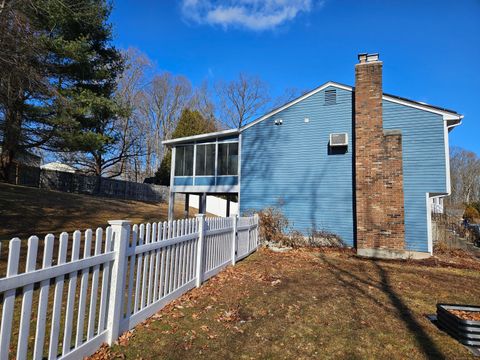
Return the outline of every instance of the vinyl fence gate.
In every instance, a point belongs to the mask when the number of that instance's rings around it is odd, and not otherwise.
[[[64,231],[56,240],[53,234],[47,235],[41,243],[36,235],[28,238],[28,246],[22,248],[20,238],[10,239],[5,277],[0,278],[0,298],[1,314],[0,337],[0,360],[12,358],[23,359],[79,359],[93,353],[104,343],[112,344],[121,334],[157,312],[169,302],[221,271],[227,265],[232,264],[254,252],[258,246],[258,216],[247,217],[209,218],[199,215],[195,218],[130,226],[130,221],[110,221],[107,229],[87,230],[82,234],[78,229],[70,236]]]

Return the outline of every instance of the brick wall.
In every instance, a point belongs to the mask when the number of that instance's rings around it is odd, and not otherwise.
[[[382,62],[378,61],[367,62],[364,58],[355,68],[356,79],[355,88],[355,177],[356,201],[357,249],[368,249],[375,248],[399,250],[404,250],[404,205],[402,163],[402,139],[399,131],[384,131],[382,120]]]

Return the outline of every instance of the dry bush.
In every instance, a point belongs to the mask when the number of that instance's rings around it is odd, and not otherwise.
[[[440,250],[445,249],[452,249],[458,247],[458,242],[464,241],[475,244],[476,246],[480,246],[480,226],[476,225],[468,224],[468,221],[463,223],[456,217],[450,216],[446,214],[432,214],[433,225],[433,230],[432,235],[434,243],[434,246]]]
[[[288,234],[283,236],[281,244],[289,247],[296,248],[303,247],[307,246],[307,241],[305,237],[302,232],[295,230],[291,230]]]
[[[269,207],[264,209],[258,213],[259,219],[259,234],[262,241],[267,242],[273,242],[282,244],[285,236],[286,231],[288,228],[289,224],[288,220],[284,214],[278,209],[273,207]]]
[[[469,205],[475,208],[478,212],[480,215],[480,201],[475,201],[477,202],[473,202]]]
[[[465,209],[463,216],[464,219],[471,223],[473,223],[479,220],[480,218],[480,214],[476,207],[472,205],[467,205],[467,206]]]
[[[286,234],[282,240],[282,245],[288,246],[293,248],[306,247],[344,247],[346,246],[339,236],[333,233],[329,232],[325,230],[310,230],[308,236],[305,236],[301,231],[293,230]]]
[[[297,230],[291,229],[289,226],[289,221],[279,208],[270,207],[258,212],[260,223],[259,236],[260,234],[261,241],[268,243],[275,243],[281,246],[285,246],[294,248],[305,247],[346,247],[341,238],[330,232],[323,230],[310,230],[308,236]]]
[[[317,247],[344,247],[346,246],[342,239],[337,235],[331,232],[325,230],[321,230],[311,229],[308,239],[308,246]]]
[[[470,251],[456,247],[452,246],[449,243],[442,241],[434,244],[433,252],[435,256],[442,255],[447,256],[450,258],[465,258],[469,259],[471,258],[475,258],[475,257]]]

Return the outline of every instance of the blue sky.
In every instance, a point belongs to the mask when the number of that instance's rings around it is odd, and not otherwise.
[[[196,86],[204,80],[232,79],[241,71],[257,75],[270,84],[272,95],[280,95],[288,88],[311,89],[329,80],[354,85],[354,66],[359,52],[379,52],[384,64],[384,91],[393,94],[456,110],[465,115],[462,125],[451,132],[450,143],[480,153],[480,0],[434,1],[263,0],[216,0],[148,1],[116,0],[111,18],[114,27],[115,43],[120,48],[137,47],[155,61],[159,69],[187,76]]]

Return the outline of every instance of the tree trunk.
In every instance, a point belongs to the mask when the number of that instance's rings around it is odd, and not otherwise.
[[[18,152],[21,133],[22,117],[21,110],[15,109],[7,109],[5,116],[5,121],[4,136],[0,158],[0,177],[3,181],[7,181],[12,167],[13,161]]]

